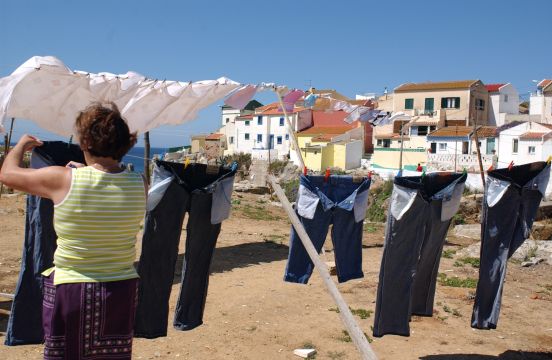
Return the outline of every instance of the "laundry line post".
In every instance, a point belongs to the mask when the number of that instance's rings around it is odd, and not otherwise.
[[[144,135],[144,176],[148,185],[149,185],[150,181],[150,143],[149,132],[145,132]]]
[[[295,131],[294,130],[281,96],[278,92],[276,88],[277,87],[274,87],[274,91],[276,94],[285,117],[289,135],[292,140],[300,165],[300,166],[301,171],[305,166],[303,158],[301,153],[301,149],[299,147],[297,139],[295,135]],[[269,151],[270,153],[270,148]]]
[[[363,360],[376,360],[377,356],[373,351],[361,328],[355,320],[347,304],[335,284],[332,280],[328,269],[319,256],[311,240],[279,184],[276,181],[275,176],[268,174],[268,180],[280,201],[310,258],[313,262],[322,279],[339,310],[339,315],[354,343],[360,353]]]
[[[10,149],[12,134],[13,133],[14,121],[15,120],[13,117],[11,118],[10,129],[8,134],[5,138],[4,151],[4,160],[7,155]],[[1,198],[3,190],[4,185],[2,182],[0,185],[0,198]]]

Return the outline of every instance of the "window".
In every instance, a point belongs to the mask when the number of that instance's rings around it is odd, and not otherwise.
[[[257,134],[257,142],[262,142],[262,137],[263,139],[262,135],[263,134]]]
[[[414,99],[412,98],[407,98],[406,100],[405,98],[405,103],[404,108],[407,109],[413,109],[414,107]]]
[[[250,125],[250,121],[248,120],[245,121],[245,126],[249,126]]]
[[[229,123],[230,119],[231,118],[226,118],[226,123]]]
[[[411,135],[426,136],[428,133],[428,126],[413,126],[411,130]]]
[[[280,117],[279,122],[279,126],[284,126],[284,118],[282,117]]]
[[[475,109],[478,110],[484,110],[485,106],[485,101],[482,99],[476,99],[475,104]]]
[[[277,136],[277,144],[282,144],[282,136]]]
[[[535,146],[528,146],[528,154],[531,155],[535,155]]]
[[[285,140],[289,140],[289,134],[286,134],[285,136]]]
[[[232,136],[230,137],[229,138],[229,143],[232,144],[234,143],[234,137]]]
[[[517,154],[518,152],[518,139],[513,139],[512,144],[512,152],[513,154]]]
[[[382,141],[383,140],[379,139],[377,141],[377,146],[381,147],[382,145]]]
[[[447,149],[447,143],[440,143],[438,144],[439,148],[439,151],[446,151]]]
[[[430,126],[429,128],[429,132],[432,132],[436,130],[436,126]]]
[[[259,125],[263,125],[263,118],[262,116],[258,116],[257,119],[257,124]]]
[[[391,144],[391,140],[389,139],[383,139],[383,147],[385,148],[389,148]]]
[[[250,140],[250,134],[248,133],[243,134],[245,135],[245,140]]]
[[[504,102],[508,102],[508,94],[504,94]]]
[[[460,97],[443,97],[445,98],[441,98],[441,108],[443,109],[447,109],[454,108],[459,109],[460,107]]]

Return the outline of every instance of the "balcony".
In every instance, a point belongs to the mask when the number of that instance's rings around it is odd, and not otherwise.
[[[428,154],[427,165],[427,171],[460,171],[465,168],[467,172],[471,172],[475,173],[480,171],[477,155],[469,154]],[[483,155],[482,153],[481,158],[484,170],[488,169],[492,163],[492,155]],[[455,163],[455,156],[456,158],[456,169],[454,169]]]

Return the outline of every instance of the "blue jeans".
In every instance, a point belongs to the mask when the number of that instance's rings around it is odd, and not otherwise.
[[[57,236],[53,227],[53,204],[51,200],[28,194],[27,201],[24,247],[21,262],[21,268],[9,319],[6,334],[5,345],[39,344],[43,342],[42,317],[42,272],[53,266],[53,258],[56,247]],[[70,161],[74,161],[84,163],[83,153],[78,146],[58,141],[44,142],[43,146],[34,149],[31,159],[31,168],[37,168],[55,165],[64,166]]]
[[[529,236],[540,203],[544,195],[550,176],[550,166],[543,161],[513,167],[510,171],[508,168],[490,171],[486,184],[482,218],[482,235],[479,278],[471,321],[471,327],[481,329],[495,329],[497,325],[500,311],[502,294],[506,272],[507,261]]]
[[[324,176],[305,176],[301,175],[297,205],[297,213],[316,250],[320,252],[325,241],[330,224],[332,225],[331,236],[334,249],[338,281],[343,282],[353,279],[363,277],[362,266],[362,243],[363,223],[367,206],[370,179],[364,178],[354,178],[350,176],[330,176],[328,180],[324,182]],[[288,260],[285,272],[284,281],[306,284],[312,274],[314,266],[294,228],[292,226]]]
[[[235,168],[214,168],[201,164],[191,164],[185,168],[183,164],[163,162],[156,162],[152,184],[149,193],[140,260],[138,270],[140,278],[135,326],[135,337],[155,338],[167,335],[169,308],[169,301],[173,280],[184,216],[188,213],[188,222],[186,226],[186,242],[180,292],[175,311],[173,326],[179,330],[190,330],[202,324],[204,310],[207,294],[210,265],[220,230],[222,221],[228,217],[231,205],[230,200],[235,172]]]
[[[452,218],[458,209],[467,176],[466,174],[435,173],[420,177],[395,177],[394,186],[388,213],[384,248],[380,269],[373,329],[373,336],[380,337],[387,334],[407,336],[410,334],[409,323],[411,315],[432,316],[435,290],[440,259],[447,231]]]

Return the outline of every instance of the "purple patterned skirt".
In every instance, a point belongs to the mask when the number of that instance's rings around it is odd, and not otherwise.
[[[45,337],[44,359],[50,360],[71,359],[131,359],[133,331],[135,314],[138,279],[98,283],[76,283],[53,285],[54,272],[49,276],[44,278],[43,295],[43,325]]]

